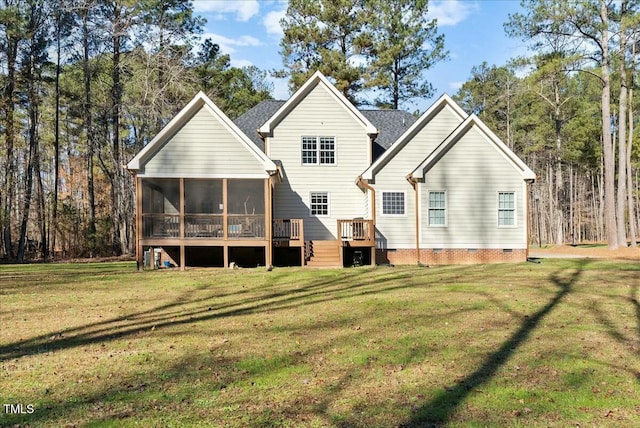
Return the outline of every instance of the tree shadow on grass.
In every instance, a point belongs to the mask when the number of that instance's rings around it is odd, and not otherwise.
[[[349,316],[342,318],[318,319],[311,325],[293,324],[284,330],[290,333],[317,331],[313,336],[316,340],[299,348],[284,347],[275,352],[239,354],[225,351],[227,346],[222,342],[212,343],[207,349],[199,348],[198,352],[183,350],[182,357],[171,361],[154,357],[135,370],[116,373],[112,377],[104,372],[86,374],[96,386],[71,388],[71,393],[62,398],[44,398],[37,400],[36,412],[29,415],[5,415],[0,421],[0,426],[52,424],[65,421],[68,425],[130,425],[140,419],[151,427],[168,416],[172,425],[198,425],[197,421],[214,426],[268,426],[294,424],[306,425],[305,421],[320,420],[322,425],[346,427],[354,426],[346,415],[331,409],[343,392],[359,382],[367,366],[343,363],[346,370],[339,372],[325,369],[323,359],[339,350],[353,345],[354,337],[367,337],[372,334],[365,325],[362,330],[351,327],[357,318]],[[284,386],[292,384],[293,397],[271,400],[259,396],[266,394],[278,396],[275,391],[264,392],[282,386],[270,384],[272,378],[278,378],[278,371],[287,377]],[[426,346],[403,358],[421,360],[433,349]],[[337,335],[322,335],[327,328],[340,329],[344,334]],[[256,400],[246,398],[246,393],[256,388]],[[46,386],[54,390],[68,382],[63,379],[57,384]],[[203,409],[204,401],[208,402],[215,410]],[[214,419],[222,413],[230,419]],[[450,317],[457,312],[448,312],[441,316]],[[373,317],[376,309],[371,306],[369,313]],[[300,374],[286,374],[300,368]],[[226,406],[234,409],[228,412],[222,411]],[[288,333],[284,342],[293,340]],[[379,356],[387,352],[380,348]],[[229,395],[240,392],[240,396]]]
[[[328,277],[321,276],[298,287],[289,284],[279,285],[277,280],[264,288],[252,287],[245,289],[237,289],[233,292],[225,292],[213,287],[211,292],[199,298],[191,296],[192,291],[186,291],[170,302],[145,310],[139,311],[97,322],[59,331],[52,331],[35,337],[0,345],[0,362],[15,358],[47,352],[68,349],[90,344],[112,341],[147,331],[221,318],[253,314],[260,312],[284,310],[300,306],[380,293],[389,290],[395,290],[416,286],[416,277],[413,271],[381,271],[376,275],[371,275],[371,269],[358,269]],[[219,302],[222,297],[230,300]]]
[[[408,422],[402,426],[408,428],[438,426],[446,424],[455,413],[458,408],[473,391],[490,380],[497,372],[529,337],[539,324],[572,290],[573,285],[577,282],[589,261],[585,259],[578,261],[573,272],[566,272],[558,271],[552,274],[549,279],[557,288],[556,294],[547,304],[532,315],[526,316],[517,331],[497,350],[488,356],[482,366],[455,384],[446,388],[438,394],[430,401],[419,408]]]

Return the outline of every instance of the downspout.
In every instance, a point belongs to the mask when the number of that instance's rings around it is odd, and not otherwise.
[[[264,152],[267,156],[271,156],[269,154],[269,149],[266,136],[259,131],[259,129],[256,129],[256,131],[259,137],[263,142],[264,146]]]
[[[419,197],[418,190],[417,181],[411,173],[405,177],[407,179],[414,189],[415,199],[415,231],[416,253],[417,259],[416,263],[420,266],[422,265],[421,260],[420,248],[419,243]]]
[[[526,260],[529,261],[530,245],[530,215],[531,217],[530,208],[530,186],[533,182],[533,180],[525,180],[526,186],[526,244]]]
[[[375,190],[372,186],[362,179],[362,176],[358,176],[356,183],[359,187],[363,187],[371,191],[372,195],[372,219],[375,227],[376,221],[376,205]]]

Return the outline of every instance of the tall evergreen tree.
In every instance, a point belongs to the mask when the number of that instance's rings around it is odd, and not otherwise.
[[[380,96],[375,100],[378,106],[398,109],[400,104],[419,97],[428,98],[433,95],[433,87],[425,78],[424,73],[438,62],[446,59],[448,54],[444,46],[444,35],[437,33],[437,20],[427,18],[428,0],[366,0],[366,7],[370,18],[369,25],[372,42],[370,63],[368,67],[366,87],[378,89]]]
[[[53,12],[54,35],[56,58],[54,84],[55,103],[54,124],[54,180],[52,202],[52,214],[49,243],[51,252],[54,252],[56,248],[58,231],[58,211],[60,175],[60,80],[62,69],[62,61],[63,47],[71,33],[71,29],[73,25],[73,14],[69,12],[68,8],[69,4],[65,1],[59,3],[57,8]]]
[[[6,76],[3,80],[3,89],[2,106],[4,121],[4,138],[6,147],[4,167],[5,171],[2,175],[2,209],[0,221],[2,228],[2,240],[5,256],[10,259],[14,259],[15,255],[13,248],[12,229],[12,215],[15,199],[16,174],[15,143],[17,133],[15,116],[16,102],[17,64],[19,48],[19,44],[26,36],[25,26],[24,1],[20,0],[4,0],[0,9],[0,28],[2,35],[0,54],[6,59]]]
[[[263,100],[271,98],[271,87],[266,80],[266,72],[260,70],[256,67],[237,68],[231,66],[230,56],[221,54],[218,45],[213,43],[209,38],[202,43],[194,64],[193,69],[197,79],[198,90],[202,90],[230,117],[236,117]]]
[[[25,83],[28,118],[28,156],[24,189],[24,195],[18,245],[17,258],[19,262],[24,261],[28,223],[32,201],[34,179],[36,180],[38,201],[38,210],[40,238],[40,250],[45,259],[47,249],[45,224],[44,219],[44,197],[40,171],[40,147],[41,143],[39,133],[40,107],[42,96],[42,70],[47,60],[47,49],[49,44],[48,33],[47,10],[43,0],[29,0],[26,9],[26,44],[21,63],[22,73]]]
[[[371,45],[371,36],[364,31],[369,15],[366,10],[364,0],[290,0],[286,15],[281,22],[284,32],[281,42],[281,52],[285,66],[290,72],[290,88],[296,91],[317,69],[334,80],[337,88],[351,101],[357,103],[358,91],[362,88],[363,64],[365,59],[362,55]]]

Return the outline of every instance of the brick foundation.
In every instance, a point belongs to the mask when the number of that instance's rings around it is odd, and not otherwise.
[[[457,264],[501,263],[513,263],[526,261],[526,249],[513,249],[509,251],[505,251],[502,249],[478,249],[474,250],[464,249],[443,249],[439,250],[429,249],[420,249],[420,262],[425,264],[434,265]],[[416,249],[408,249],[386,250],[376,249],[376,264],[408,265],[417,263],[417,253]]]

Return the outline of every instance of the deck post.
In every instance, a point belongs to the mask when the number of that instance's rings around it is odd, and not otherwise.
[[[227,185],[228,181],[227,178],[222,178],[222,190],[223,212],[223,239],[225,242],[228,238],[228,206],[227,199],[228,195],[227,190]]]
[[[272,265],[272,226],[273,228],[272,214],[271,205],[272,207],[271,188],[271,178],[266,178],[264,181],[265,214],[265,238],[266,242],[265,247],[265,266],[268,267]]]
[[[302,245],[301,246],[301,267],[305,266],[306,258],[306,244],[304,236],[304,221],[302,220],[299,225],[299,239]]]
[[[338,229],[337,232],[337,241],[336,239],[339,255],[339,261],[340,267],[344,267],[344,244],[342,236],[342,222],[341,220],[337,220]]]
[[[228,239],[228,179],[223,177],[222,182],[222,190],[223,212],[223,242],[224,240],[223,249],[223,260],[224,268],[228,268],[229,266]]]
[[[179,180],[179,205],[179,237],[182,243],[185,236],[185,186],[184,179],[182,176]],[[183,243],[180,246],[180,270],[183,271],[186,269],[185,263],[186,263],[185,247]]]
[[[525,202],[525,207],[526,213],[525,211],[526,233],[526,260],[529,260],[530,242],[530,187],[531,181],[525,180],[525,190],[524,194]]]
[[[185,238],[185,187],[184,178],[179,178],[179,193],[180,191],[179,198],[179,237],[181,240]]]
[[[223,247],[223,263],[225,268],[228,268],[229,266],[229,249],[228,244],[225,240]]]
[[[142,245],[140,244],[143,237],[142,228],[142,179],[136,175],[134,180],[135,182],[136,204],[136,264],[137,270],[143,270],[143,259],[144,251]]]

